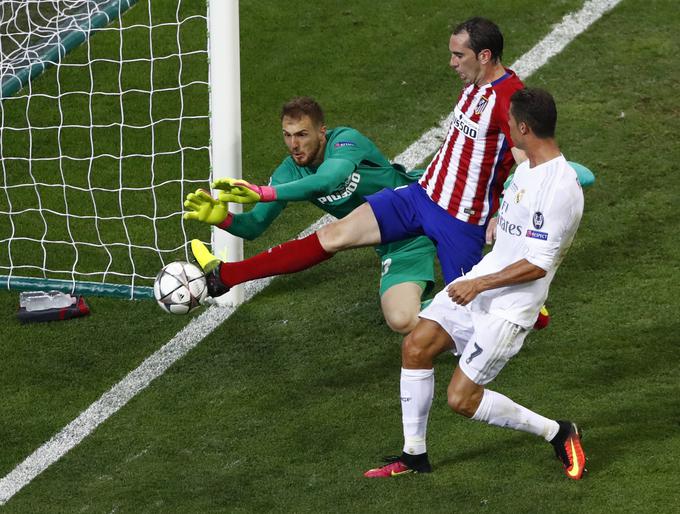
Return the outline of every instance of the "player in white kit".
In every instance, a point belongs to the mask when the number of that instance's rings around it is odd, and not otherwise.
[[[574,169],[570,167],[554,139],[557,112],[551,94],[539,89],[523,89],[512,94],[509,115],[511,141],[529,157],[517,169],[500,208],[495,247],[467,274],[455,280],[436,296],[431,305],[422,312],[416,328],[404,341],[402,352],[401,397],[404,444],[402,456],[388,458],[388,464],[365,472],[366,477],[390,477],[412,472],[431,472],[426,449],[425,433],[434,390],[433,358],[450,349],[461,357],[448,386],[448,405],[456,412],[472,419],[541,436],[551,443],[569,478],[581,479],[586,459],[575,423],[548,419],[485,387],[521,348],[548,294],[549,286],[576,233],[583,210],[583,195]]]

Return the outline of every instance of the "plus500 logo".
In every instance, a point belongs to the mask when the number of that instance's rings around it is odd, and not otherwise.
[[[465,135],[466,137],[474,139],[477,137],[478,129],[478,124],[472,121],[466,116],[462,112],[457,106],[454,110],[454,117],[453,126]]]
[[[321,204],[327,203],[331,203],[338,200],[348,197],[356,190],[359,184],[361,178],[360,173],[354,172],[345,182],[340,188],[330,195],[323,197],[316,198]]]

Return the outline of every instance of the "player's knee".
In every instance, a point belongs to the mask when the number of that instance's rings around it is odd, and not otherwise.
[[[317,232],[321,245],[327,252],[334,253],[342,250],[359,247],[375,245],[381,243],[381,236],[379,227],[372,210],[368,204],[364,203],[342,219],[326,225]]]
[[[449,386],[447,390],[447,402],[449,407],[455,412],[469,418],[473,417],[477,410],[483,393],[483,389],[473,392],[461,390],[452,383]]]
[[[419,319],[415,327],[404,339],[402,346],[402,363],[405,367],[415,369],[427,369],[431,368],[435,357],[453,347],[453,342],[449,335],[437,324],[429,320]]]
[[[448,390],[447,401],[448,405],[455,413],[463,414],[465,407],[465,398],[461,395],[455,392]]]
[[[404,338],[402,346],[402,361],[406,366],[417,369],[422,369],[427,367],[431,367],[432,356],[430,350],[427,340],[419,336],[412,331]]]
[[[335,253],[346,248],[348,243],[346,234],[342,224],[338,222],[334,222],[326,225],[317,231],[318,238],[321,245],[326,252]]]
[[[411,332],[417,323],[418,319],[417,313],[413,313],[406,310],[388,310],[384,311],[384,314],[387,325],[395,332],[406,335]]]

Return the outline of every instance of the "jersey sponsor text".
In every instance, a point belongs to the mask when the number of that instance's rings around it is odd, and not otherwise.
[[[453,123],[456,128],[467,137],[476,140],[479,128],[478,124],[474,122],[460,110],[457,105],[454,110],[454,119]]]
[[[361,175],[357,172],[353,172],[351,175],[340,188],[331,194],[317,199],[320,203],[329,203],[349,197],[357,188],[361,178]]]

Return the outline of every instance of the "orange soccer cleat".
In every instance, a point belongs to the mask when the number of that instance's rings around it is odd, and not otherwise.
[[[556,456],[563,464],[567,476],[571,479],[580,480],[586,470],[585,467],[586,459],[584,451],[581,445],[581,435],[576,424],[569,421],[558,421],[560,428],[556,436],[550,442],[554,447]]]

